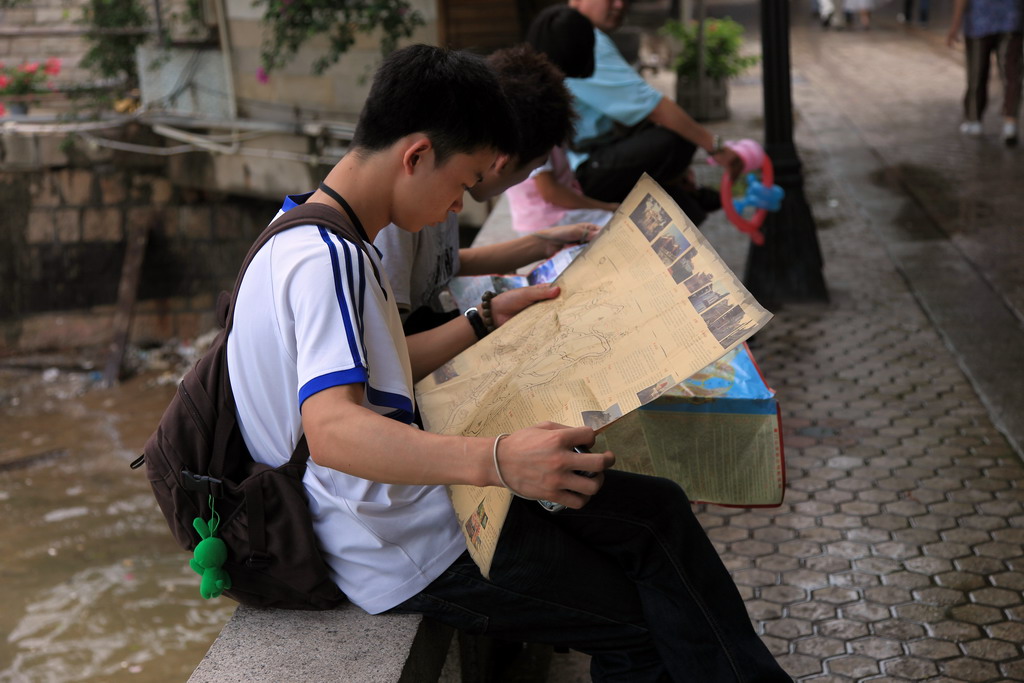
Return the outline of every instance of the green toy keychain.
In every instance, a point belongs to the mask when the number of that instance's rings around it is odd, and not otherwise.
[[[222,567],[227,558],[227,547],[223,540],[214,536],[220,520],[214,506],[214,498],[211,494],[209,501],[211,516],[209,522],[200,517],[193,519],[193,525],[202,540],[194,550],[194,556],[189,563],[192,569],[201,576],[200,593],[204,599],[219,597],[226,590],[231,588],[231,580],[227,572]]]

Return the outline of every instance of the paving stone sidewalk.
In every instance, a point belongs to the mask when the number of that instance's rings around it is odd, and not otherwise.
[[[831,300],[828,304],[785,306],[751,346],[782,406],[788,486],[785,504],[777,509],[748,510],[701,506],[698,516],[736,580],[758,632],[789,673],[800,682],[907,681],[983,683],[1024,680],[1024,470],[1020,458],[993,423],[986,408],[889,253],[880,216],[857,190],[871,170],[848,139],[851,117],[866,126],[833,91],[844,86],[799,61],[810,54],[795,34],[794,98],[798,114],[797,143],[805,169],[805,188],[817,222]],[[762,138],[760,74],[750,74],[732,86],[732,119],[712,126],[727,136]],[[738,273],[742,271],[746,248],[741,235],[716,216],[703,229]],[[549,680],[568,683],[588,680],[586,656],[556,654]],[[987,154],[958,151],[958,164],[984,164]],[[925,109],[918,123],[935,126],[941,115]],[[913,116],[913,108],[903,99],[901,114]],[[915,153],[937,154],[933,147]],[[967,178],[971,168],[957,168]]]

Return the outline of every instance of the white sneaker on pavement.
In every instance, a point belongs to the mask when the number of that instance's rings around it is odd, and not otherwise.
[[[1018,126],[1016,122],[1006,121],[1003,125],[1001,139],[1007,147],[1012,147],[1017,145],[1018,141]]]
[[[982,132],[982,125],[980,121],[965,121],[960,124],[959,130],[962,134],[972,136],[979,136]]]

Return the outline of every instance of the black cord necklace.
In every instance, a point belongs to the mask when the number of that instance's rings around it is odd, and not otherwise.
[[[358,233],[365,241],[369,242],[369,239],[359,218],[346,200],[335,190],[321,181],[318,188],[325,193],[338,203],[345,211],[351,220]]]

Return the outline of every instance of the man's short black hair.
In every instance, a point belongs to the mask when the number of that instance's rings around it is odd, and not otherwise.
[[[481,57],[468,53],[424,45],[414,45],[397,50],[387,57],[377,70],[352,140],[353,149],[373,152],[385,149],[406,135],[421,132],[429,137],[434,148],[436,164],[442,164],[455,153],[472,153],[488,147],[510,155],[518,150],[518,129],[507,98],[493,71]]]
[[[537,15],[528,30],[527,41],[536,51],[542,53],[568,77],[575,78],[589,78],[595,70],[594,51],[594,28],[590,20],[578,11],[566,5],[559,4],[547,7]]]
[[[573,134],[573,122],[575,115],[572,105],[572,98],[563,81],[563,74],[548,60],[526,44],[501,50],[490,55],[487,60],[496,73],[510,103],[520,136],[519,145],[515,155],[519,162],[527,162],[547,153],[555,146],[565,143]]]

